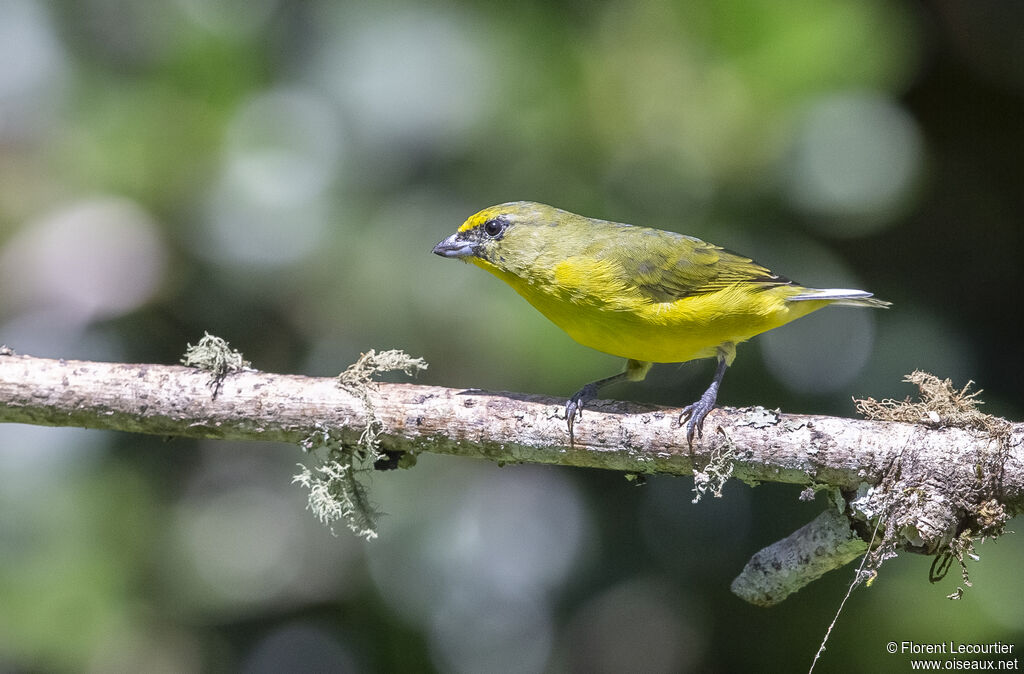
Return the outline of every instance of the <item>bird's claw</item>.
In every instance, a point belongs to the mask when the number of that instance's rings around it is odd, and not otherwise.
[[[566,406],[566,418],[568,431],[570,439],[570,445],[574,444],[574,426],[577,416],[582,419],[583,407],[583,400],[577,400],[575,396],[567,401]]]
[[[700,440],[703,436],[703,425],[706,417],[714,407],[714,401],[705,399],[703,396],[698,401],[685,407],[680,413],[679,424],[681,427],[686,421],[686,437],[689,448],[692,450],[692,444],[695,433]]]
[[[582,418],[585,403],[595,398],[597,391],[595,386],[588,384],[570,398],[566,403],[566,417],[567,425],[570,441],[570,446],[574,446],[574,426],[577,418]]]

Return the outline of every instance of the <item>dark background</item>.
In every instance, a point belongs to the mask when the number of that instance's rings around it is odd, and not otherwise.
[[[514,3],[169,2],[0,0],[0,342],[37,356],[172,363],[207,330],[227,339],[261,370],[333,376],[369,348],[401,348],[430,362],[419,383],[567,395],[585,382],[618,371],[619,360],[579,347],[493,277],[428,252],[480,207],[520,198],[546,202],[586,215],[683,231],[739,251],[807,285],[866,288],[895,304],[890,311],[826,310],[742,345],[719,401],[799,412],[853,415],[851,396],[901,397],[914,393],[900,378],[916,368],[984,388],[985,410],[1021,420],[1022,156],[1024,133],[1024,10],[1018,2],[722,2]],[[854,570],[832,573],[772,610],[747,606],[727,590],[751,554],[812,519],[825,504],[798,502],[799,486],[728,484],[724,497],[691,505],[691,479],[658,477],[635,489],[618,474],[422,456],[416,469],[373,475],[372,497],[387,514],[375,542],[329,532],[304,511],[305,493],[289,481],[304,457],[296,447],[183,440],[12,425],[0,428],[0,669],[66,671],[300,670],[497,672],[806,670]],[[902,556],[886,563],[873,586],[853,593],[818,671],[909,670],[909,656],[886,654],[887,641],[1024,643],[1021,536],[981,545],[965,598],[949,602],[960,576],[928,585],[929,558]],[[679,406],[704,390],[713,368],[705,362],[657,366],[646,382],[606,390],[610,396]]]

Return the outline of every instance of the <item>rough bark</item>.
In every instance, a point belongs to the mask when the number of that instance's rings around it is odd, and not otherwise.
[[[789,536],[765,548],[754,555],[731,585],[732,592],[750,603],[766,606],[773,605],[825,573],[846,564],[867,552],[868,543],[855,534],[847,518],[837,510],[827,510]],[[779,574],[782,568],[802,571],[800,573]]]
[[[208,372],[186,367],[54,360],[17,355],[0,352],[0,422],[107,429],[149,434],[298,443],[328,427],[343,444],[357,444],[368,422],[368,407],[380,426],[379,445],[390,452],[430,452],[488,459],[505,463],[528,462],[610,469],[638,473],[727,473],[748,483],[771,481],[834,489],[845,516],[839,520],[849,531],[834,534],[848,549],[851,537],[869,540],[873,521],[886,519],[886,541],[891,547],[929,554],[945,552],[958,537],[998,534],[1003,521],[1024,510],[1024,424],[1013,424],[1009,436],[1001,439],[975,430],[946,427],[932,419],[930,425],[785,414],[760,409],[716,408],[706,420],[707,435],[688,449],[678,422],[678,410],[620,402],[599,401],[590,404],[576,428],[574,446],[569,446],[563,400],[544,396],[402,384],[373,383],[357,393],[338,386],[337,379],[274,374],[249,370],[229,374],[216,386]],[[757,594],[763,597],[783,596],[828,570],[819,563],[788,566],[794,551],[775,549],[769,561],[771,546],[761,553]],[[838,554],[826,568],[846,564],[849,554]],[[793,586],[794,572],[803,578]]]

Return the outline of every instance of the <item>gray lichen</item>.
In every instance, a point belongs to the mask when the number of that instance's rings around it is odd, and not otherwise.
[[[366,420],[357,443],[345,445],[331,429],[322,424],[317,424],[317,430],[300,443],[306,452],[321,455],[319,464],[312,468],[302,465],[302,471],[292,479],[309,490],[308,507],[322,523],[330,527],[339,520],[344,520],[349,529],[359,536],[369,540],[377,537],[377,523],[380,513],[371,501],[361,477],[372,471],[376,462],[389,460],[380,449],[378,438],[384,427],[377,417],[370,393],[375,386],[374,377],[381,373],[401,371],[410,376],[428,367],[424,359],[412,357],[399,350],[389,350],[378,353],[371,349],[338,376],[338,385],[362,401]],[[398,467],[409,467],[415,463],[414,458],[404,460],[402,456],[395,462]]]

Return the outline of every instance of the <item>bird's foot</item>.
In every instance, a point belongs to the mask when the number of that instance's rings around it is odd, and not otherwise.
[[[570,397],[566,404],[566,418],[570,442],[570,446],[574,446],[574,427],[577,417],[582,419],[583,409],[586,403],[593,400],[597,397],[598,386],[595,383],[588,384]]]
[[[679,419],[679,425],[682,426],[686,421],[686,437],[689,448],[692,450],[692,444],[695,432],[699,439],[703,437],[703,425],[706,416],[714,409],[717,397],[711,390],[703,394],[699,400],[685,407],[681,412]]]

